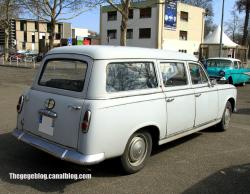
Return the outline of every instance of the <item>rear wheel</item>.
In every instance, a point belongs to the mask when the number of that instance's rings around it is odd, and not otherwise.
[[[218,132],[219,131],[226,131],[224,130],[228,129],[230,123],[232,112],[232,107],[230,102],[228,101],[225,108],[221,122],[217,125]]]
[[[150,134],[146,131],[140,131],[142,132],[137,132],[132,135],[129,140],[126,146],[124,154],[121,157],[121,163],[124,170],[127,174],[131,174],[137,172],[142,169],[145,165],[145,164],[151,153],[152,149],[152,139]]]

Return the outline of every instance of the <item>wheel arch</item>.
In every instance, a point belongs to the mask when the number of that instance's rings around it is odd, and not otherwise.
[[[227,102],[230,102],[232,109],[233,113],[235,110],[236,102],[234,98],[232,97],[228,99]]]
[[[139,132],[146,131],[151,135],[152,141],[153,146],[159,145],[158,144],[160,137],[160,130],[158,126],[154,124],[149,124],[147,125],[138,127],[137,129],[133,130],[133,133],[131,133],[127,141],[129,140],[129,139],[134,133]]]

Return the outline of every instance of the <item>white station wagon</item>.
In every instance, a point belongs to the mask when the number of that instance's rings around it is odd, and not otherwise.
[[[216,124],[219,130],[224,130],[228,128],[231,114],[236,108],[236,100],[237,90],[232,84],[218,85],[214,82],[209,80],[206,72],[203,67],[194,56],[185,54],[153,49],[107,46],[73,46],[69,47],[62,47],[51,50],[44,59],[31,88],[20,97],[17,107],[17,125],[12,134],[18,139],[35,147],[64,160],[83,165],[95,164],[109,158],[120,157],[122,166],[126,173],[134,173],[143,168],[151,153],[153,144],[160,145],[201,130]]]

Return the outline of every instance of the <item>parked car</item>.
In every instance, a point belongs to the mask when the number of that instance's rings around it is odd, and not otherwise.
[[[231,58],[210,58],[206,60],[207,70],[208,73],[211,78],[215,78],[220,81],[225,81],[231,84],[238,84],[245,85],[245,84],[250,78],[250,76],[247,74],[250,73],[250,69],[244,68],[241,61],[237,59]]]
[[[8,61],[11,62],[18,62],[16,61],[20,62],[23,62],[24,61],[24,57],[26,57],[22,54],[18,53],[11,53],[8,58]]]
[[[106,46],[72,46],[53,49],[47,53],[41,65],[33,84],[29,90],[20,96],[17,107],[17,126],[12,133],[16,138],[61,159],[83,165],[95,164],[109,158],[120,157],[123,168],[127,173],[134,173],[142,169],[151,153],[152,145],[160,145],[196,132],[211,126],[217,125],[218,130],[226,130],[229,125],[231,114],[236,108],[236,101],[237,89],[231,84],[217,85],[209,80],[207,73],[195,57],[190,55],[154,49]]]

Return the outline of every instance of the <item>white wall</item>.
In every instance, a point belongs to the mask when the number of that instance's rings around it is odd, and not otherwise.
[[[72,38],[76,38],[78,36],[83,37],[87,37],[91,34],[88,32],[88,29],[78,28],[73,28],[71,29],[75,29],[75,37]]]
[[[140,18],[140,13],[139,9],[134,9],[133,19],[129,19],[128,25],[128,29],[133,29],[133,39],[128,39],[127,42],[127,46],[135,46],[140,47],[155,48],[157,43],[157,16],[157,11],[156,7],[152,7],[151,14],[151,18]],[[117,12],[117,20],[115,21],[107,21],[107,13],[102,13],[101,18],[101,44],[106,45],[120,45],[120,34],[121,14]],[[151,28],[151,38],[149,39],[139,39],[139,29],[141,28]],[[117,30],[117,35],[116,39],[110,39],[108,44],[107,34],[107,30],[113,30],[112,29]]]
[[[200,41],[191,41],[179,40],[169,39],[165,39],[163,42],[163,49],[166,50],[177,51],[177,53],[180,49],[183,50],[187,50],[188,55],[189,54],[192,54],[193,56],[194,52],[198,52],[199,51]]]

